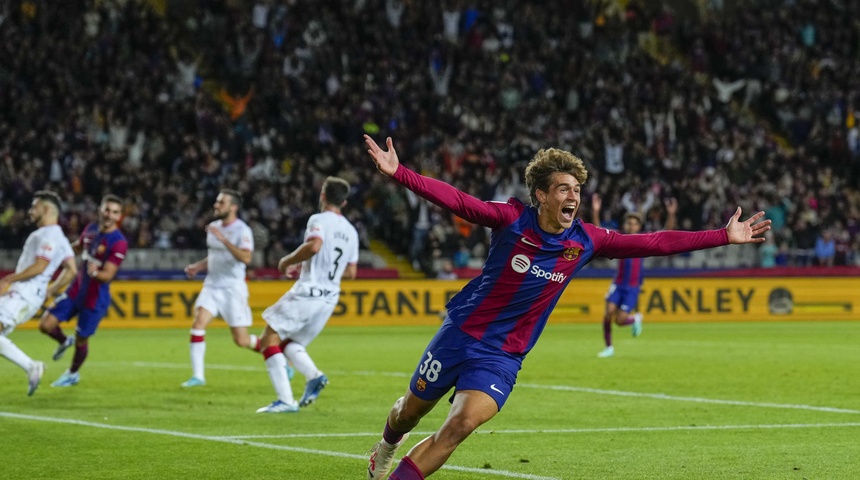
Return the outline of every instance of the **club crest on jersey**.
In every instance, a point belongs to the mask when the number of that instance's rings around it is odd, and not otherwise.
[[[97,247],[96,252],[98,254],[102,254],[105,252],[106,248],[107,247],[103,244],[101,244]]]
[[[425,391],[426,387],[426,381],[420,378],[418,378],[416,383],[416,387],[418,391]]]
[[[572,247],[564,250],[563,254],[563,258],[569,261],[576,259],[579,255],[581,251],[581,248],[577,247]]]

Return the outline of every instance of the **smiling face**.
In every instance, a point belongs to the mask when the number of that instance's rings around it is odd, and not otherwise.
[[[122,205],[119,203],[111,201],[105,201],[100,205],[99,212],[99,224],[101,232],[108,232],[113,230],[117,227],[122,215]]]
[[[571,227],[575,219],[581,200],[581,184],[572,174],[557,172],[552,175],[547,192],[539,189],[535,192],[540,205],[538,223],[545,232],[557,234]]]

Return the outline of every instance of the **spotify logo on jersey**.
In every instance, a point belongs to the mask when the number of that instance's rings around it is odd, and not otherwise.
[[[530,259],[526,256],[522,254],[518,254],[513,257],[511,261],[511,265],[514,271],[518,273],[524,273],[528,270],[531,265]]]

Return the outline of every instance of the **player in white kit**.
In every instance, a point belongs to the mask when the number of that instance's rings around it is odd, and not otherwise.
[[[328,378],[317,367],[305,349],[321,332],[338,303],[341,278],[352,279],[356,277],[359,248],[358,232],[341,213],[350,189],[346,180],[330,176],[324,182],[320,196],[320,213],[311,216],[308,221],[303,244],[279,261],[278,269],[288,277],[300,276],[292,288],[262,314],[267,325],[260,339],[261,349],[270,379],[278,398],[270,404],[257,410],[258,413],[291,413],[314,402],[323,388],[328,384]],[[287,360],[307,379],[305,391],[299,402],[295,402],[285,367]]]
[[[55,193],[48,191],[36,191],[29,213],[30,220],[39,227],[28,236],[17,264],[15,272],[0,279],[0,354],[23,369],[28,374],[28,395],[32,395],[39,385],[45,367],[42,362],[33,360],[16,346],[7,336],[19,325],[33,317],[48,297],[53,297],[64,290],[77,273],[74,251],[58,223],[60,207],[60,199]],[[62,266],[63,270],[57,280],[53,284],[49,283],[57,269]]]
[[[190,279],[203,270],[207,272],[202,289],[195,303],[195,315],[191,329],[190,350],[192,377],[181,385],[185,387],[205,386],[205,329],[215,316],[221,316],[230,327],[233,339],[236,345],[259,351],[259,342],[257,336],[248,334],[248,329],[252,324],[252,316],[248,301],[249,294],[246,279],[246,266],[250,263],[254,247],[253,235],[249,226],[237,216],[241,204],[240,192],[229,189],[222,189],[213,204],[215,220],[207,226],[207,257],[185,267],[185,273]]]

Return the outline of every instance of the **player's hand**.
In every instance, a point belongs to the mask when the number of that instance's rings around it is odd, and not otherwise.
[[[300,273],[301,269],[301,263],[297,263],[299,264],[294,264],[287,266],[284,273],[287,278],[293,279],[298,277]]]
[[[383,151],[371,137],[365,134],[364,136],[365,142],[368,147],[368,151],[379,171],[388,176],[392,176],[396,171],[399,164],[399,160],[393,145],[391,137],[386,138],[387,151]]]
[[[216,237],[216,239],[223,243],[224,243],[228,242],[226,238],[219,228],[210,225],[206,227],[206,231]]]
[[[664,203],[668,215],[673,215],[677,214],[678,210],[678,202],[676,198],[672,197],[665,200]]]
[[[593,193],[591,196],[591,206],[593,210],[597,211],[601,210],[602,205],[602,201],[600,195],[597,193]]]
[[[189,279],[193,278],[199,272],[199,268],[194,264],[192,264],[185,267],[184,271],[186,275]]]
[[[87,274],[91,277],[95,277],[97,276],[99,271],[99,267],[96,263],[92,262],[88,262],[87,269]]]
[[[729,221],[726,227],[728,238],[730,244],[760,243],[765,242],[764,233],[771,229],[771,220],[765,220],[755,223],[766,214],[762,210],[745,221],[741,222],[739,220],[742,212],[739,206]]]
[[[0,278],[0,294],[4,293],[7,290],[11,283],[12,282],[8,281],[6,277],[2,278]]]

